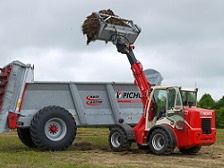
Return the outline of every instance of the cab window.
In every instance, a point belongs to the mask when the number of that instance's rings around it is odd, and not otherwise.
[[[181,91],[182,101],[183,99],[183,105],[186,106],[196,106],[197,100],[197,92],[191,91]]]

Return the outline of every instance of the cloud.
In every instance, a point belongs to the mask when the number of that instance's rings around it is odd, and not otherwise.
[[[90,1],[86,0],[78,1],[67,0],[62,2],[53,0],[46,1],[40,0],[26,1],[28,0],[17,0],[13,1],[1,1],[0,4],[0,66],[3,66],[14,60],[19,60],[25,63],[30,63],[35,65],[35,76],[36,80],[57,81],[107,81],[132,82],[133,78],[127,58],[116,51],[116,47],[110,43],[106,44],[97,40],[86,47],[86,38],[81,31],[81,26],[86,16],[103,9],[111,9],[117,14],[124,18],[131,19],[143,29],[135,44],[136,48],[134,52],[145,68],[153,68],[159,71],[164,78],[163,84],[168,85],[174,85],[190,87],[199,86],[199,97],[205,93],[210,93],[214,99],[218,100],[223,96],[224,90],[221,84],[224,83],[223,74],[224,50],[223,46],[224,42],[224,35],[223,31],[224,27],[223,19],[224,11],[224,2],[220,0],[213,1],[207,0],[185,0],[181,1],[175,0],[166,1],[160,0],[151,0],[133,1],[123,0],[122,2],[118,0]]]

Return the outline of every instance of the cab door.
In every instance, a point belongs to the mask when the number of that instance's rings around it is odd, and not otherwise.
[[[166,116],[171,122],[170,121],[171,126],[176,127],[178,129],[183,129],[184,123],[184,113],[182,100],[180,92],[180,89],[177,87],[172,87],[167,89],[167,97],[166,112]]]

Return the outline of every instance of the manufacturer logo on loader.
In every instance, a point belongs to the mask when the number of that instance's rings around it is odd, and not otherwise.
[[[87,95],[86,98],[86,105],[91,106],[98,106],[102,104],[102,100],[99,95]]]
[[[200,116],[212,116],[212,112],[200,112]]]

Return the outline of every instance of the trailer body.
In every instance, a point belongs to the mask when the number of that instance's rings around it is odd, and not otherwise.
[[[78,126],[107,126],[114,125],[118,123],[119,119],[124,119],[127,123],[131,125],[135,125],[139,120],[142,115],[142,106],[140,98],[139,100],[140,94],[137,89],[137,87],[132,84],[124,83],[84,83],[66,82],[62,83],[58,82],[54,83],[44,82],[35,82],[27,85],[24,98],[22,107],[20,112],[21,116],[19,119],[20,124],[26,127],[30,127],[30,122],[37,111],[47,106],[54,105],[63,107],[69,111],[75,119]]]
[[[45,107],[54,105],[62,107],[68,110],[74,118],[78,127],[97,126],[111,126],[119,123],[119,119],[123,119],[127,123],[131,125],[136,125],[143,113],[142,107],[143,108],[140,97],[141,97],[137,87],[131,83],[99,82],[98,83],[84,82],[34,82],[34,74],[33,76],[34,68],[30,64],[26,65],[18,61],[14,61],[3,68],[1,76],[4,76],[3,71],[10,67],[10,71],[7,78],[5,81],[8,86],[4,85],[4,90],[2,87],[2,105],[0,114],[1,120],[0,132],[5,132],[10,130],[10,128],[24,128],[29,127],[34,116],[39,110]],[[18,120],[13,122],[9,117],[9,114],[18,114]],[[3,85],[3,81],[0,83]]]

